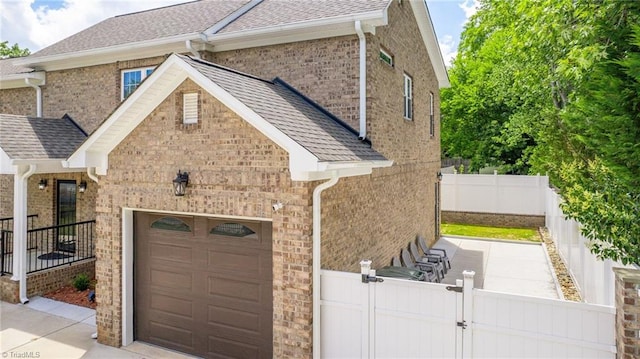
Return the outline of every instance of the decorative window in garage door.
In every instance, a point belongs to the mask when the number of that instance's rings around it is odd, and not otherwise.
[[[256,233],[248,227],[239,223],[224,223],[220,224],[211,229],[210,234],[237,237],[255,237]]]
[[[192,232],[191,227],[186,223],[182,220],[178,218],[169,216],[167,217],[162,217],[156,220],[152,223],[150,227],[156,229],[176,231],[187,232]]]

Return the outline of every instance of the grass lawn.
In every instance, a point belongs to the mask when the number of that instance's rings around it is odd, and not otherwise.
[[[540,242],[540,237],[537,229],[521,228],[490,227],[473,225],[453,224],[447,224],[443,223],[441,226],[442,235],[454,235],[474,237],[500,239],[533,241]]]

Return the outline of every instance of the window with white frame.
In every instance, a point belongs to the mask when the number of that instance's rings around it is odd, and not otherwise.
[[[404,76],[404,92],[403,96],[404,100],[404,118],[408,120],[412,120],[413,110],[412,87],[412,79],[409,75],[405,73]]]
[[[127,98],[140,84],[145,78],[153,72],[154,68],[152,67],[148,67],[146,68],[140,68],[134,69],[122,70],[121,75],[121,99],[123,100]]]
[[[194,124],[198,122],[198,93],[184,93],[183,96],[183,124]]]
[[[434,93],[430,92],[429,100],[430,100],[429,116],[430,126],[430,137],[433,137],[435,133],[435,127],[434,108]]]

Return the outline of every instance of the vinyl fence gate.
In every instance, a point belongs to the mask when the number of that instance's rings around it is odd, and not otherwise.
[[[458,280],[457,286],[386,278],[381,282],[364,283],[361,274],[322,270],[321,276],[321,358],[579,358],[615,358],[615,307],[493,292],[473,288],[473,272],[465,272],[465,280]]]

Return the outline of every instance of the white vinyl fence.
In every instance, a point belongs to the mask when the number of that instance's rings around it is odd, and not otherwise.
[[[459,280],[457,286],[386,278],[381,282],[363,283],[360,274],[323,270],[321,274],[321,358],[429,358],[433,357],[462,358],[615,358],[615,308],[604,306],[493,292],[473,288],[473,273],[465,272],[465,281]]]
[[[537,215],[541,216],[545,214],[545,191],[548,187],[549,182],[547,176],[487,175],[461,174],[443,174],[441,185],[442,210],[447,211],[529,215]]]
[[[607,305],[615,305],[615,281],[612,267],[632,267],[608,260],[601,260],[591,253],[588,247],[588,239],[583,236],[580,231],[581,224],[573,220],[566,219],[560,207],[562,199],[553,189],[548,188],[546,192],[546,226],[563,260],[570,272],[585,302]]]

